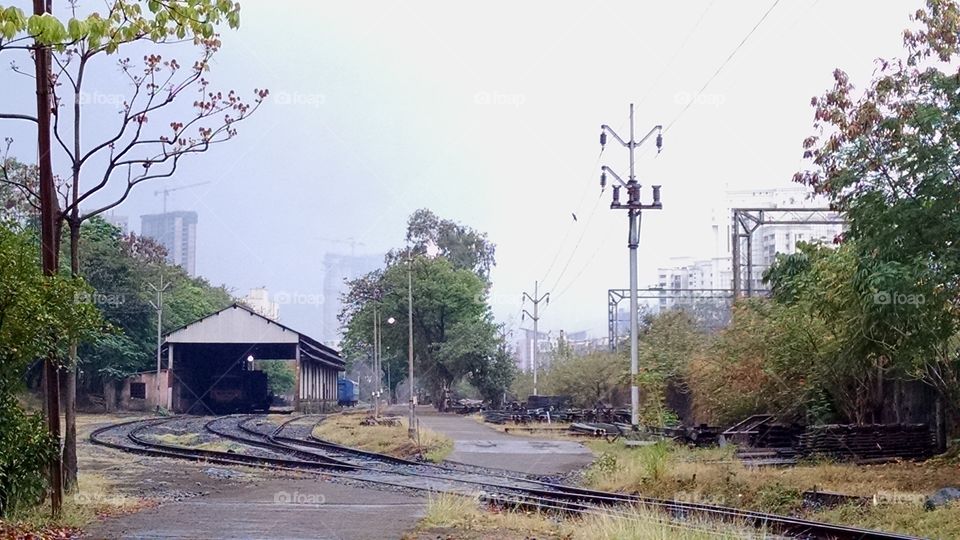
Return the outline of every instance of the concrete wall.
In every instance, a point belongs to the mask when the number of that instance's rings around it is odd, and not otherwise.
[[[158,404],[157,393],[157,376],[155,372],[145,372],[129,376],[122,381],[117,397],[120,409],[143,411],[154,410]],[[172,394],[169,379],[169,373],[167,369],[162,369],[160,375],[160,405],[168,409],[170,408],[170,399]],[[131,388],[137,384],[144,384],[144,398],[131,397]]]

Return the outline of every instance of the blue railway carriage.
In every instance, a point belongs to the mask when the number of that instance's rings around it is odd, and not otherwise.
[[[354,406],[358,403],[359,395],[359,382],[344,378],[340,378],[337,385],[338,395],[338,404],[342,406]]]

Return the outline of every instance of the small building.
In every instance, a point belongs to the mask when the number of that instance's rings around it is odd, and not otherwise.
[[[295,375],[294,409],[303,412],[316,412],[330,409],[337,404],[337,377],[345,369],[344,362],[337,351],[308,336],[270,319],[241,304],[233,305],[190,323],[163,336],[161,350],[165,365],[160,378],[166,390],[160,392],[159,399],[155,390],[156,372],[133,375],[124,382],[119,402],[137,404],[139,399],[154,406],[158,404],[176,413],[201,414],[262,410],[267,375],[255,368],[257,360],[283,360],[291,362]]]

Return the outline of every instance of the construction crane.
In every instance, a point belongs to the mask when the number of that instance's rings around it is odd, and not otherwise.
[[[153,193],[156,196],[163,194],[163,214],[167,214],[167,201],[169,193],[189,188],[191,188],[211,183],[210,181],[204,181],[196,183],[157,190]]]
[[[349,237],[344,239],[336,238],[322,237],[316,237],[322,241],[333,243],[345,244],[350,246],[351,256],[355,256],[355,247],[358,245],[363,246],[367,245],[365,243],[357,241],[354,237]]]

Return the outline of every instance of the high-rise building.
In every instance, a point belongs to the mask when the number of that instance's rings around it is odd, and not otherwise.
[[[167,249],[167,262],[180,266],[191,276],[196,275],[196,235],[197,213],[192,211],[175,211],[166,213],[145,215],[141,216],[141,235],[152,238]]]
[[[338,316],[342,308],[341,295],[347,291],[346,281],[355,279],[384,266],[384,255],[380,254],[370,255],[361,255],[330,253],[326,253],[324,257],[323,299],[322,310],[322,324],[321,339],[327,344],[335,345],[341,336]]]
[[[269,291],[264,287],[250,289],[249,293],[241,300],[249,307],[259,314],[271,320],[276,321],[279,319],[279,304],[270,300]]]

